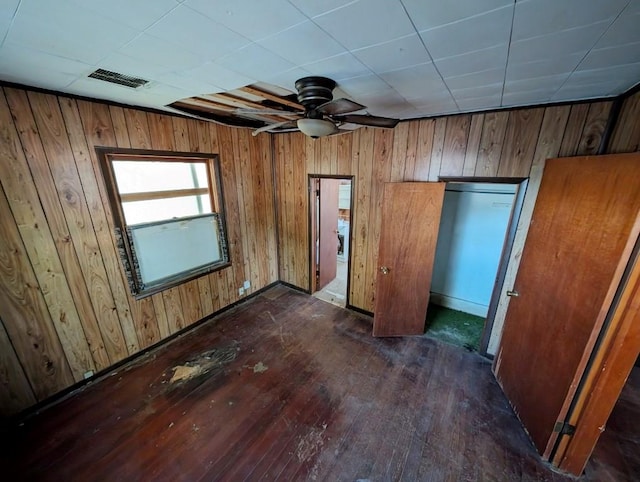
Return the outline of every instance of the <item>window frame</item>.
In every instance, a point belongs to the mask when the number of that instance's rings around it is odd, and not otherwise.
[[[129,286],[131,294],[138,300],[185,283],[204,275],[232,266],[228,240],[220,162],[218,154],[210,153],[153,150],[105,147],[95,147],[115,230],[114,234],[117,248]],[[132,239],[129,235],[128,226],[135,226],[159,224],[167,220],[153,221],[146,223],[127,224],[122,204],[122,196],[119,192],[112,161],[169,162],[204,162],[207,166],[208,193],[210,197],[211,211],[218,216],[220,242],[223,247],[221,261],[178,273],[150,286],[146,286],[141,283]],[[125,197],[132,195],[149,199],[167,199],[180,196],[171,196],[157,197],[157,193],[167,193],[174,190],[152,191],[142,193],[124,193]],[[194,188],[192,189],[176,189],[177,192],[197,191],[205,188]],[[178,218],[188,220],[209,214],[205,213],[197,215]]]

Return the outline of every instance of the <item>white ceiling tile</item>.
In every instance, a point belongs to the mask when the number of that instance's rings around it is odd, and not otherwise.
[[[314,18],[314,21],[334,38],[348,49],[353,50],[385,42],[416,32],[402,6],[399,1],[379,0],[367,0],[348,4],[346,6]]]
[[[321,15],[330,11],[340,8],[349,4],[354,3],[359,0],[321,0],[323,1],[315,0],[289,0],[289,2],[295,6],[307,16],[310,18]]]
[[[615,46],[630,43],[640,42],[640,12],[632,15],[624,16],[619,17],[610,27],[600,39],[596,45],[597,48],[601,48]]]
[[[379,77],[373,74],[361,76],[341,80],[340,87],[351,96],[373,94],[390,89],[390,86]]]
[[[501,95],[495,95],[497,96],[482,97],[463,99],[456,100],[461,111],[465,112],[489,109],[493,109],[501,105]]]
[[[368,94],[354,95],[354,100],[366,106],[368,112],[377,115],[383,115],[379,113],[385,110],[385,112],[401,110],[412,106],[399,93],[390,87],[385,90],[377,92],[373,94]]]
[[[505,73],[504,67],[500,69],[492,69],[473,73],[465,75],[447,78],[445,80],[446,85],[452,90],[471,88],[481,85],[489,85],[503,82]]]
[[[197,67],[184,72],[182,74],[201,81],[211,83],[219,87],[224,90],[233,90],[256,82],[257,78],[250,77],[228,69],[214,62],[208,62]]]
[[[446,87],[432,62],[405,69],[383,73],[380,77],[406,99],[412,99],[419,98],[427,93],[436,92],[446,92]]]
[[[507,60],[508,44],[505,44],[481,50],[474,51],[459,55],[438,59],[434,61],[441,74],[445,77],[452,77],[490,69],[504,68]]]
[[[514,0],[457,0],[453,1],[433,0],[402,0],[416,27],[420,31],[425,30],[461,20],[470,17],[485,13],[492,10],[512,4]]]
[[[161,74],[169,72],[174,68],[166,65],[160,65],[150,62],[145,59],[135,58],[116,52],[101,60],[98,67],[108,70],[128,75],[141,77],[147,79],[155,78]]]
[[[311,73],[304,69],[296,67],[287,71],[279,73],[273,76],[267,75],[263,76],[263,80],[268,83],[286,89],[291,92],[295,92],[295,82],[299,79],[311,75]]]
[[[584,85],[594,83],[615,82],[626,83],[630,87],[637,83],[640,78],[640,63],[629,64],[616,66],[610,66],[606,68],[590,70],[577,70],[572,73],[567,83],[570,85]]]
[[[17,11],[17,8],[21,0],[4,0],[2,5],[0,8],[0,46],[1,46]]]
[[[613,81],[610,80],[605,82],[578,85],[568,84],[564,86],[554,94],[552,101],[556,102],[577,100],[606,97],[612,95],[617,95],[623,91],[615,91],[617,84]]]
[[[170,11],[178,6],[177,0],[111,0],[107,1],[101,0],[72,0],[75,5],[89,10],[124,25],[141,31],[152,25]]]
[[[554,92],[560,88],[569,77],[570,73],[563,74],[515,81],[508,81],[505,83],[504,92],[505,94],[519,92],[540,91],[542,90]]]
[[[522,105],[527,105],[548,103],[552,101],[553,91],[544,90],[540,91],[530,91],[509,93],[505,93],[502,98],[502,105],[506,107]]]
[[[191,91],[195,93],[194,95],[201,94],[211,94],[226,90],[207,81],[206,78],[200,78],[193,75],[187,75],[171,72],[155,76],[154,79],[162,83],[187,91]]]
[[[61,0],[49,3],[35,0],[24,0],[7,36],[7,41],[20,44],[25,47],[86,63],[94,64],[113,50],[123,45],[140,33],[131,28],[102,17],[70,2]]]
[[[203,59],[195,54],[185,50],[185,49],[158,38],[146,34],[142,34],[120,49],[119,52],[127,56],[146,62],[168,67],[172,70],[182,70],[192,68],[203,63]]]
[[[501,95],[503,88],[503,82],[491,84],[476,86],[468,88],[451,90],[453,96],[458,103],[462,100],[477,98],[481,97],[484,98]]]
[[[346,51],[344,48],[330,36],[311,21],[306,21],[274,35],[261,40],[259,44],[295,64],[301,65],[337,55]]]
[[[590,70],[606,68],[615,65],[622,65],[640,62],[640,42],[607,48],[591,50],[579,65],[577,70]]]
[[[447,114],[459,112],[459,108],[455,102],[450,97],[450,100],[445,99],[443,100],[427,100],[419,104],[418,103],[414,104],[415,108],[424,113],[424,115],[430,116]]]
[[[509,6],[497,9],[490,12],[453,23],[419,32],[427,48],[434,59],[440,59],[509,43],[513,5]]]
[[[188,51],[193,52],[202,58],[208,60],[215,60],[252,42],[248,39],[215,22],[198,12],[183,6],[179,6],[147,30],[146,33],[178,46]]]
[[[313,63],[303,65],[302,67],[313,75],[317,75],[326,76],[334,80],[338,81],[349,78],[371,74],[370,69],[363,64],[350,53],[345,53]]]
[[[517,2],[514,16],[513,37],[514,41],[550,34],[560,31],[604,21],[608,24],[618,15],[627,4],[629,0],[591,0],[587,2],[583,0],[526,0]]]
[[[253,43],[243,48],[233,52],[216,61],[217,64],[252,78],[259,79],[264,78],[268,75],[273,75],[290,70],[295,67],[295,65],[272,52],[255,43]]]
[[[184,4],[204,14],[213,20],[250,39],[256,41],[300,23],[308,19],[296,8],[285,0],[254,1],[242,0],[186,0]]]
[[[607,21],[591,25],[558,32],[541,37],[512,42],[509,53],[508,63],[521,63],[549,59],[555,57],[565,56],[569,54],[578,53],[585,54],[597,41],[605,31],[608,25]]]
[[[86,64],[68,59],[53,56],[46,53],[30,50],[18,45],[14,45],[6,42],[0,51],[0,79],[48,89],[60,90],[71,83],[76,79],[88,75],[96,68]],[[47,72],[47,75],[42,75],[42,72]]]
[[[522,80],[532,78],[554,75],[573,71],[584,57],[584,52],[578,52],[580,53],[561,56],[554,56],[541,60],[531,62],[519,63],[514,63],[510,62],[507,66],[507,81]]]
[[[420,38],[416,33],[412,35],[381,44],[354,51],[353,54],[374,72],[379,73],[406,68],[415,65],[432,61]]]

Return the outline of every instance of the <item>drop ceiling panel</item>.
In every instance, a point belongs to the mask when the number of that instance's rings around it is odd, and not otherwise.
[[[479,85],[486,85],[498,83],[503,83],[505,73],[504,68],[500,68],[496,69],[493,69],[472,73],[465,75],[448,78],[444,80],[449,89],[463,89],[472,88]]]
[[[347,78],[366,75],[371,73],[370,69],[360,62],[355,56],[350,53],[345,53],[316,62],[303,65],[304,69],[313,75],[326,76],[337,81]]]
[[[529,62],[521,63],[510,62],[507,67],[506,81],[531,79],[544,77],[564,73],[570,73],[575,69],[584,57],[584,53],[580,52],[579,53],[560,56],[554,56],[546,59]]]
[[[35,86],[48,89],[61,90],[78,78],[86,76],[94,70],[92,66],[72,60],[53,56],[49,54],[28,49],[8,43],[0,51],[0,72],[11,73],[4,75],[5,80],[18,83],[22,83],[34,78],[38,80]],[[40,75],[44,70],[49,72],[47,76]]]
[[[586,70],[605,69],[612,65],[623,65],[636,63],[640,62],[640,42],[628,44],[612,47],[599,49],[595,49],[589,52],[579,65],[577,70]]]
[[[596,48],[602,48],[640,42],[640,12],[626,17],[620,17],[616,20],[599,40],[596,45]]]
[[[420,32],[427,48],[434,59],[440,59],[509,43],[513,6],[508,6],[453,23]]]
[[[261,45],[296,65],[301,65],[317,61],[343,53],[344,53],[344,48],[330,36],[311,21],[306,21],[260,41]]]
[[[193,53],[206,60],[215,60],[249,44],[250,40],[215,22],[198,12],[183,6],[179,6],[161,19],[146,31],[146,33]]]
[[[602,22],[611,23],[627,4],[629,0],[591,0],[587,1],[581,0],[526,0],[516,2],[516,7],[513,24],[513,40],[515,41],[552,34],[560,31]]]
[[[71,0],[75,7],[89,10],[97,15],[110,19],[115,22],[137,30],[141,31],[152,25],[180,4],[178,0],[155,0],[151,1],[145,0]],[[43,0],[35,0],[37,4],[42,4]]]
[[[312,18],[342,7],[352,3],[354,3],[358,0],[324,0],[320,1],[316,0],[289,0],[289,2],[310,18]]]
[[[354,50],[386,42],[415,33],[413,26],[399,1],[379,0],[367,0],[347,4],[346,6],[314,18],[315,22],[345,47],[350,50]]]
[[[205,61],[198,55],[166,41],[147,34],[141,34],[119,50],[119,52],[125,55],[141,61],[158,65],[163,66],[172,71],[190,69],[202,64]]]
[[[353,53],[360,61],[366,65],[373,71],[379,73],[406,68],[415,65],[432,61],[420,38],[416,33],[412,35],[355,51]]]
[[[464,54],[438,59],[434,61],[439,71],[443,77],[454,77],[480,71],[492,69],[504,68],[507,59],[508,47],[508,43],[480,50],[475,50]]]
[[[284,30],[307,20],[306,16],[286,0],[252,1],[224,0],[185,0],[185,5],[204,14],[213,20],[250,39],[256,41]]]
[[[139,31],[93,13],[68,1],[44,2],[33,0],[24,0],[21,4],[17,15],[5,40],[31,49],[49,53],[53,55],[86,63],[94,64],[114,50],[122,46],[137,36]]]
[[[231,90],[254,83],[258,79],[244,75],[226,68],[223,66],[213,62],[207,62],[197,67],[186,71],[185,75],[211,83],[218,86],[220,91],[227,90]],[[212,92],[200,92],[203,93],[214,93]]]
[[[411,16],[418,31],[428,30],[433,28],[462,20],[471,17],[483,14],[493,10],[513,4],[513,0],[459,0],[452,2],[440,0],[403,0],[403,3]]]
[[[276,54],[255,43],[253,43],[226,56],[216,61],[216,63],[228,69],[259,80],[267,72],[274,74],[290,70],[295,67],[295,65]]]

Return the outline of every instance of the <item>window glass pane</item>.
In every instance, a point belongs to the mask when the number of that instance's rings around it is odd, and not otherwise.
[[[122,203],[126,224],[136,224],[163,220],[207,213],[212,212],[210,200],[208,195],[202,195],[200,196],[189,196],[152,200],[135,201]]]
[[[113,160],[113,167],[118,187],[118,191],[122,194],[140,192],[147,192],[208,187],[206,163],[202,162],[189,163],[191,162],[131,161]]]

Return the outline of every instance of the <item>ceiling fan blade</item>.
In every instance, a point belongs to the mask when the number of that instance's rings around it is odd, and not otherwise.
[[[345,98],[341,98],[327,102],[317,107],[315,110],[320,113],[326,115],[331,115],[344,114],[361,110],[365,109],[366,107],[362,105]]]
[[[363,115],[353,114],[351,115],[344,115],[331,117],[336,121],[345,122],[374,127],[391,128],[395,127],[398,123],[399,119],[388,118],[368,115]]]
[[[292,127],[297,127],[297,121],[294,120],[290,121],[286,121],[277,123],[269,124],[254,130],[252,133],[252,136],[257,136],[259,133],[271,131],[275,129],[282,128],[284,129]]]

